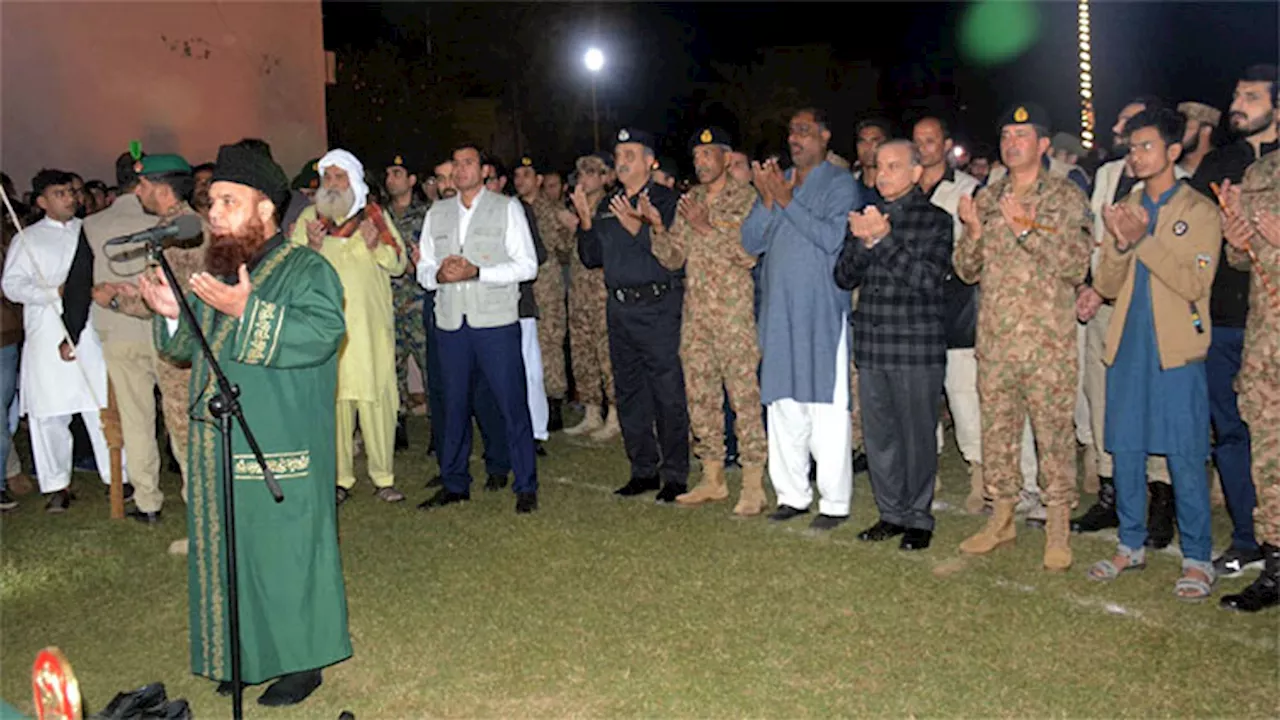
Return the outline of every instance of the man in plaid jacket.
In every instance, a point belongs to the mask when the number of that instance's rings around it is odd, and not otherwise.
[[[944,280],[948,272],[954,233],[950,215],[934,205],[917,186],[923,171],[918,149],[909,141],[895,140],[878,148],[876,186],[882,199],[865,210],[849,214],[850,232],[834,272],[835,282],[844,290],[860,288],[858,308],[852,317],[854,358],[858,369],[858,387],[871,482],[881,520],[858,536],[863,541],[880,541],[902,534],[901,549],[920,550],[929,547],[934,523],[931,509],[937,466],[936,429],[946,361]]]

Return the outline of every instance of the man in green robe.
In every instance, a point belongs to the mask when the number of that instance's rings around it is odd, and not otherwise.
[[[276,504],[262,480],[262,473],[237,423],[232,434],[243,683],[254,686],[279,677],[257,701],[264,705],[292,705],[304,699],[321,684],[321,669],[351,657],[346,601],[337,537],[335,496],[336,458],[334,446],[338,350],[345,334],[342,285],[335,271],[319,253],[286,241],[278,225],[290,192],[286,175],[267,155],[241,144],[221,147],[211,187],[210,230],[205,272],[192,275],[190,302],[201,327],[230,382],[239,386],[242,410],[285,497]],[[142,278],[142,294],[157,316],[154,324],[156,347],[169,360],[192,362],[188,470],[190,643],[193,673],[222,681],[218,691],[231,694],[231,668],[220,435],[207,403],[217,392],[216,381],[162,273]]]

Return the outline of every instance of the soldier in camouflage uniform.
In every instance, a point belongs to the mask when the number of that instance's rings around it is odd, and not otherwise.
[[[1280,605],[1280,328],[1280,233],[1280,150],[1273,150],[1249,167],[1238,189],[1224,183],[1223,194],[1227,210],[1221,214],[1227,245],[1227,260],[1234,268],[1251,271],[1249,305],[1241,369],[1236,381],[1241,414],[1249,427],[1251,436],[1252,474],[1257,499],[1254,514],[1255,533],[1264,557],[1264,568],[1258,578],[1240,594],[1224,596],[1220,601],[1222,608],[1250,612]]]
[[[757,259],[744,251],[741,241],[741,226],[757,198],[754,188],[730,177],[726,172],[731,140],[720,128],[703,128],[690,142],[699,184],[679,201],[677,218],[667,232],[654,225],[651,253],[670,271],[686,268],[685,299],[680,348],[696,454],[702,459],[703,480],[694,490],[676,497],[678,504],[695,505],[729,497],[723,474],[725,450],[723,394],[726,389],[736,417],[735,427],[743,472],[743,489],[735,513],[743,516],[760,514],[767,505],[762,482],[768,447],[759,410],[761,402],[757,371],[760,359],[754,313],[752,271]]]
[[[394,447],[398,450],[408,448],[406,417],[412,405],[408,382],[408,362],[411,358],[417,364],[425,383],[426,373],[426,333],[423,318],[425,291],[417,281],[418,239],[430,203],[420,201],[416,195],[417,177],[405,163],[403,154],[396,154],[386,167],[385,184],[390,200],[387,209],[405,243],[409,258],[405,273],[391,278],[396,329],[396,347],[395,358],[400,406]]]
[[[1077,371],[1077,338],[1074,289],[1085,277],[1092,249],[1089,207],[1083,192],[1071,181],[1045,172],[1040,163],[1050,144],[1047,115],[1037,106],[1022,103],[1004,114],[1001,121],[1001,155],[1010,173],[980,191],[974,200],[963,198],[958,210],[966,231],[956,243],[953,259],[956,275],[967,284],[982,283],[977,336],[978,382],[982,405],[982,441],[987,492],[996,499],[993,513],[983,530],[961,543],[961,552],[982,555],[1014,540],[1013,516],[1020,492],[1018,440],[1028,413],[1038,442],[1039,464],[1047,510],[1044,567],[1060,571],[1071,565],[1068,513],[1076,495],[1073,419]]]
[[[565,430],[566,434],[575,435],[591,432],[593,439],[607,440],[621,432],[616,413],[616,398],[609,352],[606,319],[607,296],[602,268],[588,269],[583,265],[575,248],[570,263],[569,326],[574,378],[579,398],[586,408],[582,423]],[[576,163],[579,184],[585,187],[589,206],[595,207],[603,196],[608,167],[598,155],[579,157]],[[574,231],[578,225],[578,215],[567,209],[557,214],[561,222]],[[602,419],[601,410],[606,398],[610,409],[608,425]]]
[[[564,342],[567,331],[566,298],[562,269],[571,254],[576,254],[574,233],[557,218],[559,208],[541,194],[542,175],[538,173],[540,165],[529,155],[522,156],[513,176],[515,188],[521,199],[533,209],[538,233],[547,252],[547,259],[539,269],[533,292],[538,311],[537,328],[539,347],[542,355],[544,388],[549,401],[548,431],[563,429],[562,408],[567,389]]]

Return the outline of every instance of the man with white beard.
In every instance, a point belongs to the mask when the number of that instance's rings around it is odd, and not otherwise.
[[[347,336],[340,350],[336,429],[338,454],[337,503],[344,502],[354,486],[354,434],[358,418],[368,462],[368,471],[379,499],[391,503],[403,501],[404,495],[394,487],[394,438],[399,402],[395,362],[394,311],[390,278],[403,272],[407,261],[405,246],[393,221],[375,204],[369,203],[363,165],[349,152],[335,148],[317,162],[322,181],[313,204],[300,215],[291,237],[294,243],[307,245],[324,255],[342,279]]]

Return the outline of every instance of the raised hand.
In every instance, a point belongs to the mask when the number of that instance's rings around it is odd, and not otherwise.
[[[969,196],[962,196],[959,201],[958,210],[958,214],[966,233],[970,240],[976,240],[980,238],[982,230],[981,221],[977,212],[975,201]]]
[[[592,209],[590,206],[584,186],[580,184],[575,187],[575,189],[571,196],[578,222],[584,230],[591,228],[591,219]]]
[[[1254,227],[1251,223],[1239,214],[1231,213],[1219,210],[1220,220],[1224,238],[1229,245],[1244,252],[1250,246],[1251,240],[1255,232]]]
[[[359,226],[358,231],[365,243],[367,249],[371,251],[375,249],[380,239],[377,226],[371,218],[367,217],[362,220]]]
[[[1270,244],[1275,247],[1280,247],[1280,217],[1266,209],[1255,213],[1254,223],[1259,234]]]
[[[162,273],[147,272],[142,274],[139,279],[139,289],[143,299],[153,312],[169,319],[177,319],[179,315],[179,305],[175,294]]]
[[[624,229],[632,235],[637,235],[641,228],[642,219],[639,214],[622,195],[618,194],[611,197],[609,205],[610,209]]]
[[[714,227],[711,223],[708,208],[705,204],[694,199],[687,194],[678,199],[677,210],[690,226],[698,233],[702,235],[708,235],[714,231]]]
[[[1025,202],[1017,199],[1013,194],[1009,193],[1001,197],[998,204],[1005,223],[1015,234],[1020,234],[1030,229],[1034,225],[1035,211],[1035,204],[1031,202]]]
[[[774,203],[774,195],[771,180],[771,176],[764,165],[757,161],[753,161],[751,164],[753,180],[753,184],[761,195],[761,198],[766,208],[771,209]]]
[[[322,246],[326,233],[323,222],[319,220],[307,221],[306,228],[308,240],[308,244],[312,249],[319,250]]]
[[[663,225],[661,215],[659,211],[651,202],[648,196],[648,191],[646,190],[641,193],[637,203],[636,213],[641,220],[655,227],[660,227]]]
[[[1123,252],[1145,237],[1149,216],[1144,208],[1136,208],[1125,204],[1108,206],[1103,210],[1104,220],[1108,229],[1116,238],[1117,249]]]
[[[222,313],[234,318],[239,318],[243,315],[252,287],[247,267],[242,263],[238,270],[238,283],[234,285],[227,285],[209,273],[201,272],[192,274],[190,281],[192,290],[202,301]]]

